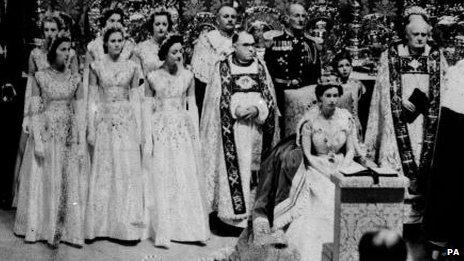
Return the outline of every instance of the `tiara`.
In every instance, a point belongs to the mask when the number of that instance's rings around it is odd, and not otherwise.
[[[102,31],[102,35],[105,35],[107,31],[112,30],[121,31],[124,38],[126,35],[126,33],[124,28],[121,23],[116,22],[118,23],[113,23],[105,27]]]
[[[168,41],[169,40],[173,37],[177,37],[184,38],[180,35],[175,33],[172,33],[168,34],[160,44],[159,46],[161,47],[161,46],[165,45]]]
[[[408,17],[412,15],[419,15],[424,16],[427,20],[429,17],[429,16],[427,12],[424,8],[417,6],[412,6],[408,8],[407,8],[404,13],[404,17]]]
[[[216,28],[216,24],[215,15],[210,12],[200,12],[196,14],[194,18],[193,27],[196,28],[202,25],[209,25],[215,28]]]
[[[254,6],[256,7],[251,7],[245,10],[245,15],[244,19],[245,21],[245,28],[248,29],[255,26],[266,25],[272,29],[277,30],[282,29],[279,21],[280,13],[277,9],[264,6]]]
[[[318,84],[326,86],[329,85],[341,85],[341,83],[339,77],[333,74],[327,74],[325,75],[321,75],[321,76],[318,81]]]
[[[154,12],[170,12],[172,9],[173,8],[177,10],[176,5],[176,1],[172,0],[162,0],[162,1],[154,6],[153,9]]]
[[[60,12],[56,11],[48,10],[46,12],[41,15],[40,16],[40,25],[46,19],[57,19],[61,25],[62,27],[66,25],[65,21],[60,17]]]

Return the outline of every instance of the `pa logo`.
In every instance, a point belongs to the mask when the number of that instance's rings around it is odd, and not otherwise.
[[[448,248],[450,249],[446,249],[445,254],[444,252],[445,256],[460,256],[460,254],[459,249],[458,249]]]

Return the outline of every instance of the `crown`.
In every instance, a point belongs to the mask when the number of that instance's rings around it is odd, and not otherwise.
[[[412,6],[408,8],[407,8],[404,13],[404,17],[408,17],[412,15],[419,15],[424,16],[427,20],[429,17],[429,16],[427,12],[424,8],[417,6]]]
[[[121,31],[123,35],[124,38],[126,35],[126,33],[124,27],[123,28],[122,24],[118,23],[113,23],[109,25],[104,28],[103,27],[102,34],[103,35],[105,35],[107,31],[111,30],[109,29],[114,30]]]

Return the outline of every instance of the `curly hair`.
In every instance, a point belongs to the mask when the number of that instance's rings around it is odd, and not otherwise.
[[[171,32],[173,27],[173,23],[172,18],[170,13],[166,11],[157,11],[150,15],[150,17],[146,24],[147,30],[151,33],[153,33],[153,26],[155,19],[155,17],[160,16],[165,16],[167,17],[168,25],[168,32]]]
[[[178,35],[173,35],[168,38],[162,43],[158,53],[159,59],[163,61],[166,60],[169,50],[174,44],[179,43],[182,45],[184,44],[182,36]]]
[[[56,52],[59,46],[64,42],[72,42],[70,41],[72,40],[67,37],[58,36],[52,43],[47,54],[47,62],[48,60],[49,64],[53,64],[55,62],[56,58]]]
[[[104,12],[101,16],[100,19],[100,24],[101,28],[105,27],[108,20],[113,14],[117,14],[120,15],[121,19],[120,23],[124,26],[124,21],[125,15],[123,10],[119,8],[112,8],[114,9],[109,9],[105,11]]]

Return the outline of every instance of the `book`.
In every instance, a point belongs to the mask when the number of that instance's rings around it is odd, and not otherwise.
[[[411,111],[403,107],[403,112],[405,116],[408,123],[412,123],[420,114],[425,114],[428,109],[429,105],[429,100],[426,94],[418,89],[416,87],[413,92],[409,98],[407,99],[415,106],[415,110]]]
[[[363,174],[366,174],[367,177],[368,175],[369,177],[370,173],[369,169],[359,164],[360,163],[353,162],[349,167],[345,167],[339,170],[344,176],[359,176]]]
[[[398,173],[394,170],[390,168],[384,167],[365,167],[355,162],[349,166],[339,170],[344,176],[371,176],[390,177],[394,177],[398,176]]]
[[[369,168],[374,172],[378,174],[376,175],[383,176],[390,176],[394,177],[398,176],[398,172],[390,168],[384,167],[378,167],[374,168]]]

